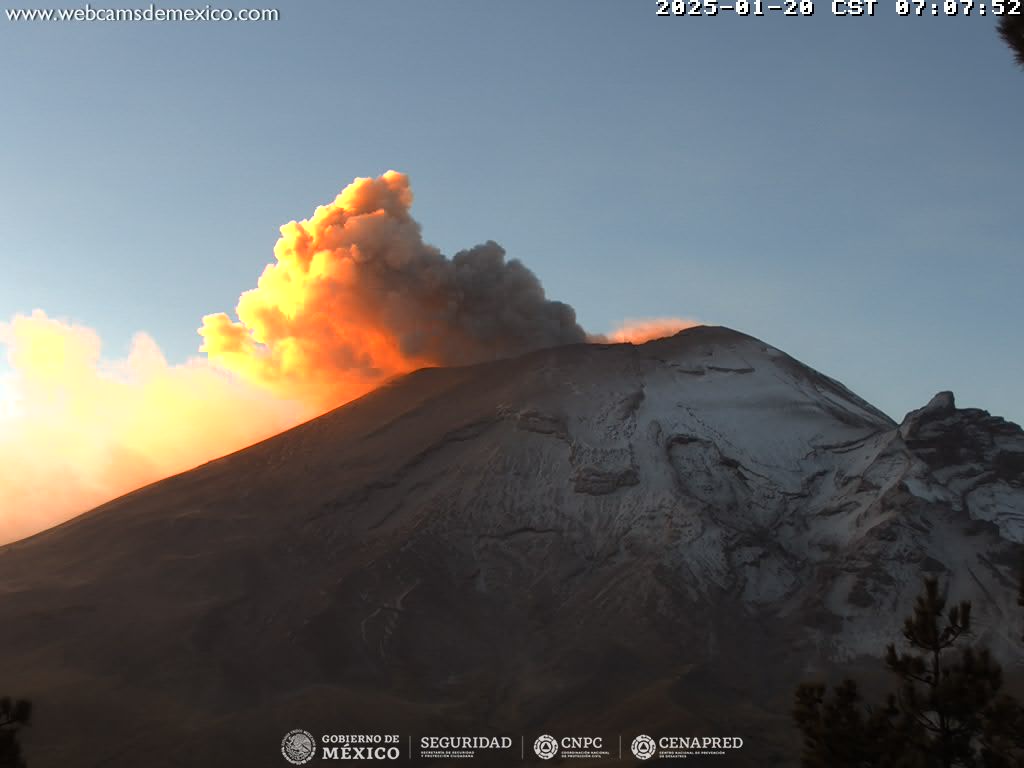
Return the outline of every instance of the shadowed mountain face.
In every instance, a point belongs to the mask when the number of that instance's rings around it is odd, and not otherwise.
[[[37,721],[24,741],[31,766],[283,765],[279,743],[285,732],[438,734],[637,733],[741,736],[746,746],[731,764],[781,763],[797,754],[787,712],[798,681],[883,651],[928,573],[950,578],[952,596],[974,600],[976,629],[1009,662],[1024,660],[1014,590],[1014,543],[1024,540],[1024,433],[980,410],[958,410],[946,392],[898,425],[835,382],[754,338],[707,326],[644,345],[576,345],[469,368],[423,370],[264,443],[135,492],[41,535],[0,549],[0,688],[36,701]]]

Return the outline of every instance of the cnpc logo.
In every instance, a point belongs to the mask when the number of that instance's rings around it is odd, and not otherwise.
[[[534,744],[535,754],[545,761],[556,756],[560,750],[564,753],[574,753],[598,751],[603,749],[603,737],[576,737],[568,736],[558,739],[550,735],[545,734],[537,738]],[[575,753],[568,756],[581,756]]]

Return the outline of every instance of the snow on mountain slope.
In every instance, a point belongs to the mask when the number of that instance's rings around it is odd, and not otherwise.
[[[141,749],[158,765],[213,764],[221,749],[251,765],[278,765],[276,742],[294,724],[351,732],[588,730],[741,734],[749,764],[783,764],[795,755],[787,716],[792,689],[806,675],[880,652],[895,636],[925,574],[945,576],[955,598],[975,600],[976,629],[1014,669],[1024,661],[1014,583],[1024,506],[1024,436],[1019,428],[976,410],[957,410],[946,393],[898,425],[837,383],[754,338],[723,328],[701,327],[645,345],[580,345],[555,348],[475,367],[422,370],[281,436],[121,498],[63,526],[0,550],[0,681],[40,701],[37,750],[47,765],[131,765]],[[116,748],[94,734],[118,727]]]
[[[826,638],[828,656],[839,659],[877,651],[892,637],[924,573],[953,573],[953,592],[1002,597],[978,608],[979,624],[1002,645],[1009,641],[1013,612],[1007,543],[1022,541],[1020,462],[1024,449],[1020,430],[999,420],[986,421],[975,412],[944,411],[950,423],[927,422],[937,434],[956,443],[965,428],[1002,447],[971,453],[970,464],[931,464],[914,414],[902,428],[835,382],[757,340],[723,329],[703,328],[626,352],[618,348],[591,351],[586,365],[576,364],[561,382],[551,367],[542,369],[551,380],[517,412],[503,411],[522,429],[547,436],[518,449],[517,463],[536,463],[536,482],[514,489],[515,507],[526,512],[491,519],[491,525],[584,532],[588,540],[642,549],[693,599],[719,599],[724,591],[754,611],[766,608],[787,612],[814,606],[825,589],[823,607],[845,626]],[[974,535],[983,520],[999,523],[1000,552],[990,552],[991,539]],[[507,477],[503,467],[476,466],[477,478]],[[504,494],[482,479],[479,498],[501,498]],[[556,494],[570,476],[575,494]]]

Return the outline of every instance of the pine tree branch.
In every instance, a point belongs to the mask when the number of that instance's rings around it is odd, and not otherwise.
[[[1000,20],[998,26],[998,32],[1000,36],[1013,53],[1018,66],[1024,68],[1024,16],[1018,15],[1005,15]],[[1024,600],[1024,590],[1022,590],[1022,600]]]
[[[940,732],[940,727],[933,723],[928,717],[923,714],[915,712],[910,713],[918,724],[935,733]]]
[[[912,673],[908,671],[904,671],[903,674],[906,678],[912,679],[925,685],[931,686],[933,681],[928,677],[922,676]]]
[[[964,632],[962,627],[957,626],[955,627],[948,627],[944,634],[948,633],[947,638],[939,641],[938,645],[940,650],[944,650],[953,645]]]

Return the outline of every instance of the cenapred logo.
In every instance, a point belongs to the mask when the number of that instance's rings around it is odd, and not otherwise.
[[[302,765],[308,763],[316,756],[316,743],[312,734],[302,729],[293,729],[286,734],[282,741],[281,750],[283,757],[290,763],[294,765]]]
[[[741,737],[701,736],[661,736],[656,739],[642,733],[634,739],[631,745],[632,752],[638,759],[647,760],[656,756],[660,758],[681,759],[692,757],[704,757],[725,756],[733,750],[740,750],[745,745]]]
[[[651,737],[642,733],[634,739],[631,744],[631,750],[635,757],[641,760],[648,760],[656,754],[657,747],[655,740]]]
[[[544,760],[550,759],[557,755],[558,751],[558,742],[553,736],[545,734],[537,738],[534,744],[534,750],[537,756]]]

